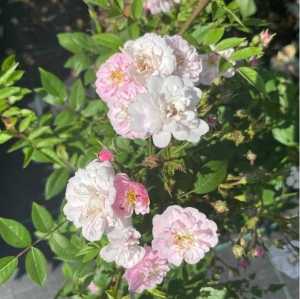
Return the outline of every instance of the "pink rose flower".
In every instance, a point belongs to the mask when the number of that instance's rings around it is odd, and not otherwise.
[[[104,101],[108,103],[116,103],[129,101],[139,93],[144,91],[143,86],[136,82],[130,75],[128,70],[132,63],[132,59],[125,53],[117,53],[112,56],[103,64],[102,64],[97,72],[97,79],[95,84],[97,93],[102,99]]]
[[[107,115],[110,121],[112,126],[116,132],[118,134],[126,138],[133,139],[145,139],[146,137],[145,135],[132,129],[130,116],[128,112],[128,103],[122,103],[118,104],[112,105],[109,106],[109,110]]]
[[[162,258],[166,258],[170,263],[179,266],[183,260],[190,264],[195,264],[201,260],[208,251],[218,243],[217,226],[214,222],[208,219],[205,215],[193,207],[183,208],[177,205],[167,207],[163,214],[154,216],[153,221],[153,235],[152,248],[158,251]]]
[[[168,264],[166,260],[161,258],[157,252],[151,249],[151,247],[145,247],[145,255],[143,259],[137,264],[133,267],[126,270],[124,276],[129,286],[129,291],[137,293],[141,293],[145,290],[154,288],[157,285],[163,282],[163,280],[169,270]]]
[[[137,182],[131,181],[126,174],[120,173],[115,176],[114,184],[116,189],[116,199],[112,206],[114,211],[116,215],[122,218],[126,218],[130,217],[133,213],[134,210],[136,214],[141,214],[143,215],[149,213],[149,208],[150,202],[147,190],[143,185]]]
[[[101,161],[113,161],[114,157],[112,152],[110,150],[105,149],[101,150],[98,154],[98,159]]]

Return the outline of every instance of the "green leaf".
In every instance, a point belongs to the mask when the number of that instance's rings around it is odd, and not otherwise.
[[[143,1],[141,0],[133,0],[132,7],[131,6],[132,15],[134,19],[140,19],[142,17],[143,11]]]
[[[13,137],[10,133],[6,132],[0,132],[0,144],[3,144],[9,140]]]
[[[294,125],[289,125],[291,126],[280,128],[274,128],[272,131],[273,136],[276,140],[284,145],[289,146],[294,146],[297,144],[295,138],[296,140],[296,129]]]
[[[57,115],[55,119],[54,124],[59,128],[72,125],[76,119],[76,115],[70,111],[66,110],[65,110],[63,111],[62,111]]]
[[[50,127],[48,126],[43,126],[38,128],[33,131],[32,132],[28,137],[29,140],[33,140],[45,134],[53,133],[52,132],[52,131]]]
[[[95,258],[95,257],[99,255],[99,248],[94,246],[86,246],[77,253],[76,256],[78,256],[82,258],[82,262],[85,263],[90,261]]]
[[[231,55],[230,60],[236,61],[241,60],[247,59],[251,57],[258,56],[262,54],[262,49],[257,47],[246,47],[248,48],[244,48],[235,52]]]
[[[62,47],[66,49],[75,54],[83,52],[85,50],[90,52],[94,52],[95,50],[94,44],[92,38],[88,35],[84,33],[80,32],[74,32],[72,33],[61,33],[57,35],[59,43]]]
[[[216,43],[221,39],[224,33],[224,28],[218,28],[214,27],[214,24],[209,24],[207,25],[201,26],[197,26],[195,31],[192,33],[191,37],[196,40],[199,44],[203,44],[208,45]]]
[[[105,291],[105,295],[106,294],[108,299],[116,299],[118,298],[113,295],[114,293],[114,291],[112,290],[107,290],[109,291]]]
[[[48,178],[46,183],[45,194],[47,200],[51,199],[52,198],[61,192],[62,192],[66,185],[69,177],[69,173],[66,169],[62,168],[55,170]]]
[[[156,298],[167,298],[167,295],[163,292],[155,288],[155,289],[146,290],[148,291],[148,292]]]
[[[262,196],[263,202],[265,206],[269,206],[273,204],[275,199],[275,192],[272,190],[268,189],[264,189],[262,193]]]
[[[0,82],[1,86],[3,84],[9,85],[8,84],[12,82],[9,82],[11,78],[12,74],[13,75],[19,64],[20,63],[16,63],[12,64],[9,68],[9,69],[6,70],[5,73],[0,76]]]
[[[224,39],[216,45],[216,51],[221,51],[238,46],[245,41],[245,38],[238,38],[234,37],[232,38],[228,38]]]
[[[34,151],[34,149],[30,146],[31,147],[27,147],[23,149],[24,156],[23,167],[24,168],[26,168],[29,164],[31,161],[33,157]]]
[[[260,91],[264,93],[265,91],[265,84],[262,78],[254,69],[247,67],[240,67],[238,70],[242,77],[249,83]]]
[[[201,296],[197,298],[200,299],[223,299],[227,298],[226,293],[227,295],[227,290],[225,289],[215,289],[211,287],[205,287],[200,289],[200,292]]]
[[[255,1],[253,0],[237,0],[238,5],[239,3],[241,13],[244,19],[250,16],[255,14],[257,9],[256,6]]]
[[[72,86],[70,94],[70,98],[69,98],[71,106],[76,110],[81,109],[79,108],[83,105],[85,97],[85,90],[80,79],[79,79],[75,81],[75,82]]]
[[[123,42],[121,38],[117,35],[110,33],[100,33],[93,36],[94,41],[99,45],[103,46],[103,47],[115,50],[117,50],[122,46]]]
[[[13,256],[8,256],[6,257],[0,258],[0,285],[4,283],[11,278],[14,273],[16,272],[18,264],[18,258],[17,258]]]
[[[33,246],[27,254],[25,260],[25,268],[27,273],[31,279],[33,281],[37,283],[38,285],[43,286],[47,278],[47,268],[48,268],[46,259],[43,253],[38,249],[34,247]]]
[[[50,231],[54,224],[53,218],[46,208],[34,202],[33,201],[32,210],[32,215],[31,213],[33,223],[36,229],[41,232],[46,233]]]
[[[84,2],[86,2],[88,4],[97,5],[95,6],[100,6],[102,8],[107,8],[105,9],[109,8],[110,5],[109,0],[84,0]]]
[[[198,43],[199,42],[205,45],[211,45],[216,43],[223,37],[224,33],[224,29],[223,27],[221,28],[213,28],[208,30],[201,36],[200,41],[198,39]]]
[[[56,76],[53,74],[44,70],[41,68],[39,68],[40,72],[42,85],[45,90],[51,95],[58,99],[58,103],[63,104],[65,99],[67,95],[66,89],[63,82]]]
[[[2,238],[5,242],[13,247],[18,248],[24,248],[31,245],[31,237],[29,231],[20,223],[14,220],[3,218],[1,216],[0,221],[0,234]]]
[[[208,162],[202,166],[196,180],[194,192],[198,193],[199,194],[204,194],[215,190],[218,186],[218,185],[222,183],[226,177],[228,164],[227,161],[215,160],[213,160]]]
[[[124,8],[124,0],[116,0],[116,2],[120,9],[123,10]]]
[[[140,30],[139,26],[137,22],[133,23],[128,26],[128,31],[130,38],[135,39],[139,37],[140,35]]]
[[[25,118],[20,122],[19,126],[19,130],[20,132],[24,132],[30,125],[32,122],[36,120],[36,118],[35,114],[31,114]]]
[[[55,137],[51,137],[43,139],[42,139],[36,143],[36,147],[38,148],[53,147],[53,146],[58,144],[62,142],[63,141],[59,138]]]
[[[89,56],[82,53],[78,53],[68,59],[63,67],[70,68],[74,71],[76,76],[77,76],[83,71],[89,68],[92,64],[92,60]]]
[[[90,101],[87,106],[82,112],[82,115],[86,117],[90,117],[95,115],[99,115],[106,110],[105,105],[102,101],[98,100],[92,100],[94,101]]]
[[[13,95],[14,95],[20,92],[22,88],[13,86],[11,87],[5,87],[0,89],[0,100],[2,99],[6,99]]]
[[[54,232],[49,240],[49,245],[52,251],[60,258],[66,260],[72,260],[76,259],[76,256],[75,249],[67,238],[60,234],[56,232],[55,233]]]

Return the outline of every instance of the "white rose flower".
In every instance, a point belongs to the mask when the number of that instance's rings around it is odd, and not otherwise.
[[[169,47],[164,39],[158,35],[154,33],[148,33],[143,36],[135,40],[131,40],[125,43],[123,51],[133,58],[133,66],[130,71],[136,80],[142,83],[144,83],[150,76],[154,75],[167,76],[173,73],[176,67],[176,58],[174,54],[172,49]]]
[[[131,117],[131,124],[134,130],[138,130],[143,131],[145,135],[152,136],[154,144],[158,147],[162,148],[168,145],[172,136],[178,140],[184,140],[196,143],[200,140],[200,137],[208,132],[209,128],[206,122],[198,118],[197,113],[197,105],[201,96],[201,90],[194,87],[192,82],[188,80],[184,80],[177,76],[170,76],[166,78],[153,77],[147,81],[147,93],[142,95],[137,96],[137,99],[129,105],[128,111]]]
[[[220,73],[219,66],[221,58],[222,57],[228,60],[234,51],[233,49],[229,49],[227,50],[221,51],[217,53],[204,54],[200,55],[199,55],[202,62],[202,71],[200,74],[199,82],[204,85],[211,85],[215,79],[222,75],[227,78],[229,78],[235,75],[235,71],[234,68],[230,68],[223,73]]]
[[[126,268],[130,268],[136,265],[144,257],[145,251],[143,247],[139,246],[139,240],[141,236],[139,232],[132,227],[125,228],[119,228],[115,229],[109,233],[107,235],[110,243],[106,246],[102,248],[100,252],[100,256],[107,262],[115,262],[119,266]]]
[[[85,238],[90,241],[100,240],[107,228],[114,225],[120,225],[119,220],[115,217],[112,209],[112,205],[115,199],[116,192],[114,186],[114,171],[109,161],[102,162],[95,160],[87,165],[85,169],[79,169],[69,181],[66,190],[66,198],[67,202],[63,210],[68,220],[72,221],[77,228],[82,228],[82,233]]]
[[[200,55],[197,52],[196,48],[191,45],[179,35],[175,35],[173,36],[166,36],[165,39],[168,45],[173,49],[176,60],[176,69],[174,74],[179,76],[183,78],[189,79],[194,82],[198,82],[200,74],[202,70],[202,63]]]

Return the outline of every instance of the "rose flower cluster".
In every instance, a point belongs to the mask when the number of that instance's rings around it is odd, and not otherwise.
[[[151,136],[154,144],[160,148],[164,148],[170,143],[172,136],[177,140],[197,143],[203,135],[209,131],[208,123],[198,117],[197,108],[201,95],[201,90],[194,86],[201,80],[202,66],[202,57],[197,52],[195,48],[178,35],[162,37],[153,33],[148,33],[138,39],[127,41],[121,51],[110,57],[97,71],[96,90],[101,99],[107,103],[109,109],[108,116],[113,127],[118,134],[124,137],[132,139],[145,139]]]
[[[108,262],[114,262],[119,266],[125,268],[124,278],[128,283],[130,292],[142,293],[145,289],[151,289],[161,283],[172,266],[178,266],[184,261],[190,264],[195,264],[213,247],[218,243],[217,226],[202,213],[192,207],[184,208],[176,205],[170,206],[160,215],[155,215],[153,219],[153,240],[151,246],[147,245],[141,246],[140,241],[141,234],[132,226],[132,214],[143,215],[149,213],[150,200],[146,188],[141,184],[132,180],[124,173],[115,173],[111,162],[112,156],[107,152],[102,152],[98,159],[91,162],[83,169],[79,169],[67,184],[66,195],[66,204],[63,211],[69,221],[82,230],[82,235],[89,241],[99,241],[105,233],[109,243],[101,249],[100,254],[101,258]]]

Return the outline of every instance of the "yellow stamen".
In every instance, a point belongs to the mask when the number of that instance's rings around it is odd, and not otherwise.
[[[192,235],[188,234],[181,234],[179,233],[175,235],[175,244],[180,248],[187,248],[191,246],[193,244],[194,240]]]
[[[112,71],[111,76],[112,81],[117,84],[121,84],[119,83],[123,82],[124,78],[124,73],[120,70],[115,70],[117,71]]]
[[[136,195],[134,191],[133,190],[129,190],[127,193],[127,200],[130,205],[135,205],[136,201]]]

